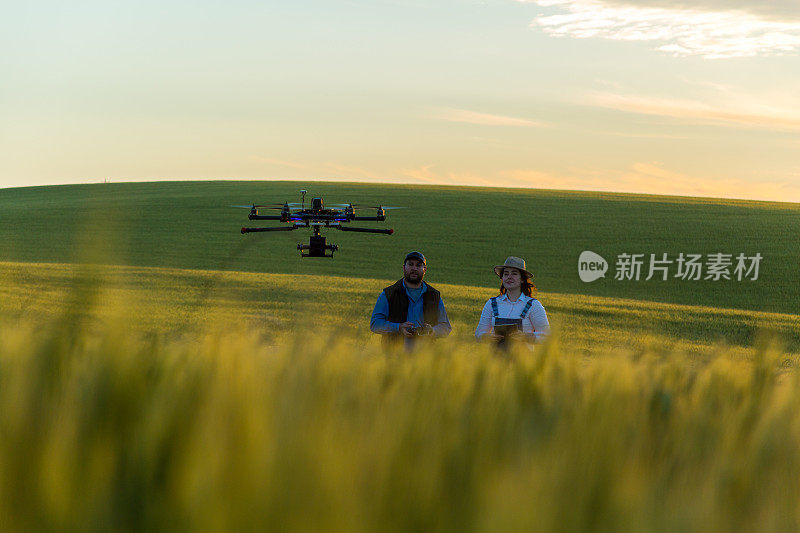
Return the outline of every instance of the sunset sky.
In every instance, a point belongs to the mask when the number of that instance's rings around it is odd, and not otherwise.
[[[613,191],[761,199],[800,202],[800,1],[757,2],[741,0],[486,0],[254,1],[46,1],[5,3],[0,21],[0,188],[45,184],[192,179],[277,179],[456,184]]]

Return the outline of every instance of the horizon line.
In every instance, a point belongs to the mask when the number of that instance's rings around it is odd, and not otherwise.
[[[333,178],[304,180],[300,179],[268,178],[216,178],[179,178],[157,179],[135,179],[115,181],[111,180],[64,183],[46,183],[27,185],[0,187],[0,192],[18,189],[102,185],[138,184],[201,182],[264,182],[287,183],[316,183],[339,184],[431,187],[445,187],[453,189],[486,189],[503,190],[536,191],[555,193],[575,193],[609,195],[620,195],[624,196],[705,201],[727,201],[741,203],[751,203],[791,205],[800,207],[800,201],[792,201],[756,198],[678,194],[651,193],[620,190],[597,189],[528,187],[518,186],[502,186],[428,182],[424,183],[388,181],[340,179]]]

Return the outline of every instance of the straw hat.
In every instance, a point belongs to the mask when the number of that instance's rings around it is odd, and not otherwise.
[[[515,268],[519,270],[528,278],[532,278],[533,274],[526,269],[526,264],[524,259],[518,257],[510,256],[504,261],[506,262],[502,265],[498,265],[494,267],[494,271],[498,276],[502,277],[503,269],[507,267],[511,267]]]

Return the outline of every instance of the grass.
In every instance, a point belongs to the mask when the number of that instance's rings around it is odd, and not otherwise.
[[[41,263],[97,263],[196,270],[260,272],[383,279],[398,277],[403,255],[410,249],[421,249],[429,259],[429,278],[437,283],[490,288],[497,284],[490,267],[515,254],[526,258],[542,291],[780,313],[800,314],[800,285],[796,283],[800,248],[793,246],[787,229],[800,225],[800,205],[796,204],[514,189],[286,182],[223,182],[128,183],[0,189],[0,261]],[[387,224],[372,224],[397,230],[393,236],[329,232],[329,239],[342,247],[333,260],[300,260],[294,245],[308,239],[305,232],[239,235],[239,228],[248,223],[245,210],[230,209],[229,204],[296,200],[301,187],[332,202],[403,205],[410,209],[391,211]],[[678,253],[762,253],[763,259],[758,281],[614,281],[614,260],[619,253],[665,253],[674,258]],[[602,254],[612,265],[608,277],[587,285],[578,280],[577,257],[586,249]]]
[[[214,326],[184,338],[135,333],[125,320],[96,325],[84,314],[70,311],[45,326],[23,320],[0,331],[0,524],[4,530],[103,530],[458,531],[795,531],[800,523],[800,378],[794,361],[763,341],[750,359],[722,351],[700,362],[683,355],[643,349],[630,354],[585,358],[554,342],[501,357],[474,343],[438,343],[415,354],[384,355],[377,346],[346,335],[309,332],[277,336],[265,343],[259,330]],[[85,309],[88,294],[77,292],[75,309]]]
[[[70,309],[74,287],[89,283],[92,304],[90,308],[93,323],[102,325],[123,317],[130,327],[144,333],[172,334],[194,334],[210,323],[225,323],[232,327],[246,327],[259,330],[266,337],[296,329],[333,328],[360,339],[371,339],[367,323],[379,291],[394,280],[305,275],[207,271],[159,268],[13,263],[0,263],[0,319],[47,323]],[[800,318],[796,315],[723,309],[555,293],[541,291],[538,296],[546,309],[554,330],[569,350],[586,355],[650,347],[669,352],[677,350],[698,356],[711,354],[723,345],[750,353],[760,332],[770,333],[782,339],[788,352],[800,353]],[[496,293],[495,289],[436,283],[442,293],[453,328],[452,337],[462,341],[471,340],[484,302]]]

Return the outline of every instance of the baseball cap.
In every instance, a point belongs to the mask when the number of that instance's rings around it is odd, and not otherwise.
[[[426,265],[426,260],[423,254],[417,251],[410,251],[406,256],[404,260],[404,263],[410,259],[416,259],[422,262],[423,265]]]

